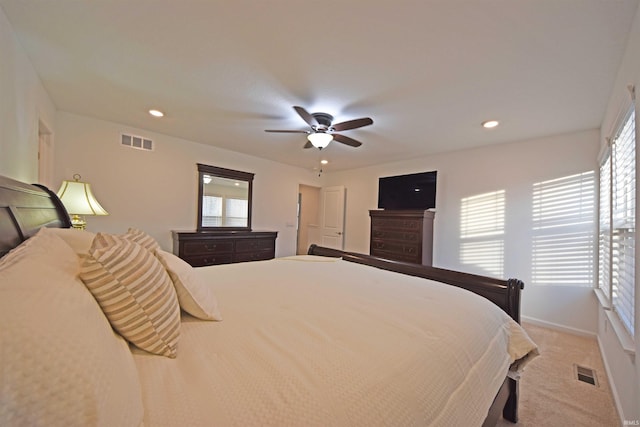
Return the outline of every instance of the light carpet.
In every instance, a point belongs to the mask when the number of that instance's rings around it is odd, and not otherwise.
[[[596,339],[582,336],[573,335],[523,322],[523,326],[529,335],[539,346],[540,354],[527,365],[520,380],[519,422],[515,424],[502,419],[498,423],[498,427],[533,427],[550,426],[613,427],[621,425],[614,405],[610,388]],[[595,370],[598,386],[576,380],[574,364]]]

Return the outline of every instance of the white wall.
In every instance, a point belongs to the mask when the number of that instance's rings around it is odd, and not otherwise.
[[[637,262],[640,245],[640,236],[636,232],[635,297],[635,357],[625,353],[616,334],[608,321],[605,311],[599,306],[598,337],[610,380],[613,382],[613,389],[622,420],[635,421],[640,421],[640,287],[639,283],[640,273],[640,263]],[[640,90],[640,8],[638,8],[623,57],[609,102],[607,110],[601,126],[601,144],[604,146],[607,137],[611,135],[614,130],[615,123],[621,108],[629,100],[630,94],[626,86],[635,85],[637,94],[635,102],[636,114],[636,141],[640,141],[640,129],[638,118],[640,103],[638,96]],[[636,215],[640,210],[638,206],[640,199],[640,186],[636,185]],[[636,178],[640,169],[640,160],[636,147]]]
[[[437,204],[434,225],[434,266],[483,274],[487,272],[461,263],[459,254],[460,242],[460,202],[462,198],[504,189],[506,191],[504,276],[519,278],[525,282],[525,289],[522,295],[522,315],[530,319],[589,334],[595,334],[597,330],[597,312],[596,301],[591,287],[534,286],[531,282],[531,217],[532,187],[534,183],[596,169],[596,159],[599,146],[599,130],[592,130],[563,135],[469,150],[445,153],[408,161],[342,172],[326,173],[323,178],[323,185],[345,185],[347,189],[347,205],[345,239],[345,249],[368,253],[370,225],[368,210],[377,208],[377,182],[379,177],[433,170],[438,170]]]
[[[54,128],[55,108],[43,87],[33,67],[20,46],[4,13],[0,7],[0,174],[25,182],[38,182],[38,164],[37,160],[38,144],[38,124],[41,120],[50,130]]]
[[[149,233],[168,251],[172,248],[171,230],[194,230],[196,226],[197,192],[197,163],[201,163],[254,173],[252,220],[252,229],[277,231],[276,256],[294,255],[296,250],[296,225],[298,184],[318,185],[318,177],[314,172],[206,145],[109,122],[59,111],[57,118],[54,180],[58,183],[77,174],[90,183],[95,196],[110,215],[102,217],[86,217],[88,230],[121,233],[134,226]],[[149,152],[119,145],[121,132],[147,137],[154,141],[154,150]]]

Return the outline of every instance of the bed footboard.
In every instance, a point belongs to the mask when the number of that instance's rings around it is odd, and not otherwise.
[[[353,262],[400,273],[429,279],[463,288],[489,299],[497,305],[517,322],[520,323],[520,294],[524,286],[523,282],[517,279],[502,280],[495,278],[409,263],[389,260],[373,256],[323,247],[314,244],[309,247],[308,255],[314,255],[332,257],[339,257],[347,261]]]

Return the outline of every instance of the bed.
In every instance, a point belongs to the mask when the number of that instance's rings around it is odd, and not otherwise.
[[[121,235],[72,230],[63,205],[50,190],[0,177],[0,326],[0,425],[237,426],[494,425],[501,415],[516,423],[519,375],[538,349],[519,325],[522,283],[390,261],[366,255],[312,246],[307,255],[193,269],[172,254],[165,252],[141,230],[129,229]]]

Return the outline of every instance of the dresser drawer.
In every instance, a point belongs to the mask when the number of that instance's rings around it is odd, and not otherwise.
[[[234,242],[230,240],[211,240],[207,241],[203,240],[195,240],[193,241],[188,241],[183,243],[183,254],[185,257],[189,257],[195,254],[220,254],[233,252],[234,248]]]
[[[378,228],[383,228],[387,229],[413,231],[417,232],[422,229],[423,219],[421,218],[376,218],[372,220],[372,226]]]
[[[236,253],[234,256],[234,262],[244,262],[253,261],[268,260],[274,258],[274,253],[270,250],[262,250],[264,251],[246,252]]]
[[[235,252],[249,252],[265,250],[275,250],[275,240],[271,239],[246,239],[240,240],[240,239],[236,241]]]
[[[374,251],[383,252],[393,254],[400,256],[417,256],[421,255],[421,246],[418,244],[413,244],[398,242],[383,241],[375,240],[371,240],[371,250]]]
[[[383,250],[374,250],[372,249],[370,255],[378,257],[398,261],[410,263],[421,264],[421,257],[416,254],[414,255],[404,254],[393,252],[387,252]]]
[[[185,257],[183,259],[193,267],[198,267],[212,265],[222,264],[226,264],[234,262],[232,253],[225,253],[227,254],[196,255]]]
[[[421,235],[417,232],[396,230],[382,229],[374,227],[372,231],[372,239],[392,240],[405,242],[419,244],[421,240]]]

